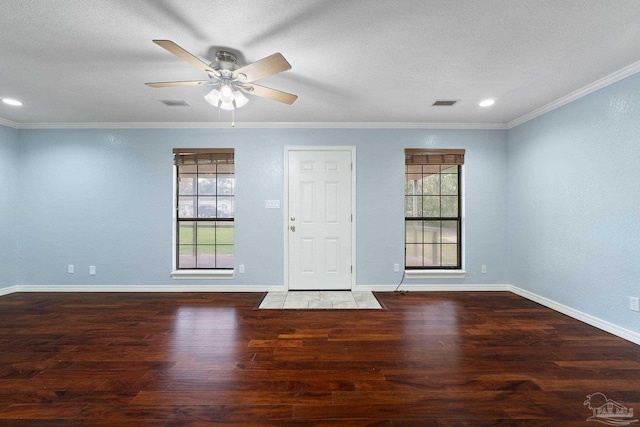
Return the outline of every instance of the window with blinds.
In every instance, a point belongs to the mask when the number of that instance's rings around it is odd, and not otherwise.
[[[235,170],[233,149],[174,149],[174,163],[177,170],[176,197],[176,270],[190,269],[233,269],[234,263]]]
[[[461,167],[464,163],[464,150],[442,149],[405,149],[405,269],[462,269],[461,215]]]

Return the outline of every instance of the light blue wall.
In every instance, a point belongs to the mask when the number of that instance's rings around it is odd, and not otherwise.
[[[640,73],[628,78],[512,129],[508,132],[509,200],[509,281],[514,285],[567,306],[636,332],[640,332],[640,316],[629,309],[628,296],[640,296]]]
[[[18,131],[14,129],[0,125],[0,196],[0,241],[0,289],[16,286],[17,268],[16,254],[17,248],[17,208],[18,204],[17,195],[19,153],[18,148]]]
[[[403,263],[403,148],[463,148],[467,150],[463,177],[465,190],[466,279],[404,280],[408,284],[511,284],[548,299],[639,333],[638,314],[628,309],[628,296],[640,296],[640,261],[640,178],[640,73],[507,131],[453,130],[256,129],[17,130],[0,126],[0,213],[0,247],[0,289],[17,284],[41,286],[142,285],[198,285],[212,290],[219,286],[269,287],[283,285],[283,210],[264,210],[264,200],[283,200],[283,147],[299,145],[312,146],[338,145],[357,146],[357,285],[396,285],[402,274],[393,272],[393,263]],[[247,272],[229,280],[174,280],[169,277],[172,252],[172,148],[229,147],[236,148],[237,178],[236,223],[236,264],[245,264]],[[88,265],[97,265],[97,276],[88,276]],[[66,274],[67,264],[76,265],[76,274]],[[488,265],[488,274],[479,274],[481,264]]]
[[[403,263],[404,249],[403,198],[404,148],[465,148],[467,152],[464,174],[466,197],[466,267],[469,273],[465,279],[420,281],[424,283],[507,283],[507,202],[506,131],[446,130],[232,129],[137,129],[133,130],[21,130],[20,197],[20,235],[18,284],[39,286],[88,285],[200,285],[212,289],[219,285],[275,286],[283,284],[283,210],[264,209],[264,200],[283,200],[283,181],[284,147],[299,145],[313,146],[338,145],[357,147],[357,284],[362,285],[391,285],[399,283],[402,274],[393,272],[393,263]],[[231,147],[236,148],[236,239],[235,262],[246,266],[246,273],[229,280],[175,280],[170,278],[172,248],[172,148]],[[88,276],[88,265],[96,265],[97,276]],[[489,266],[488,274],[479,275],[481,263]],[[72,275],[67,273],[67,264],[75,264],[76,272]]]
[[[628,296],[640,296],[640,203],[640,73],[507,131],[453,130],[251,129],[17,130],[0,125],[0,278],[0,290],[17,284],[38,286],[93,285],[199,285],[207,289],[223,286],[269,287],[283,284],[283,210],[264,210],[264,200],[283,200],[283,147],[299,145],[311,146],[340,145],[357,147],[357,285],[396,285],[402,274],[393,272],[393,263],[403,263],[403,148],[463,148],[467,150],[463,177],[465,190],[466,279],[404,280],[408,284],[512,284],[540,296],[633,331],[640,332],[638,313],[628,310]],[[172,148],[229,147],[236,148],[237,178],[236,225],[236,264],[246,264],[246,273],[229,280],[188,281],[170,279],[172,248]],[[88,276],[88,265],[97,265],[97,276]],[[75,264],[76,274],[67,274],[67,264]],[[481,264],[488,265],[488,274],[479,274]]]

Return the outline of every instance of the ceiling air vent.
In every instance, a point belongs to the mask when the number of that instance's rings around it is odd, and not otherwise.
[[[161,100],[162,103],[170,107],[183,107],[190,106],[186,101],[182,100]]]
[[[451,106],[455,104],[458,100],[437,100],[431,105],[434,106]]]

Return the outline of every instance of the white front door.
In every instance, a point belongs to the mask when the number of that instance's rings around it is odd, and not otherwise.
[[[287,211],[288,237],[288,289],[293,290],[351,290],[352,284],[352,150],[291,150],[287,152],[288,178],[288,207]]]

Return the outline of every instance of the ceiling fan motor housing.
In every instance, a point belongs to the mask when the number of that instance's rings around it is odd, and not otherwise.
[[[239,68],[240,68],[237,63],[237,58],[231,53],[227,51],[217,51],[216,54],[216,61],[212,62],[210,65],[214,70],[219,71],[226,70],[230,71],[234,71]]]

